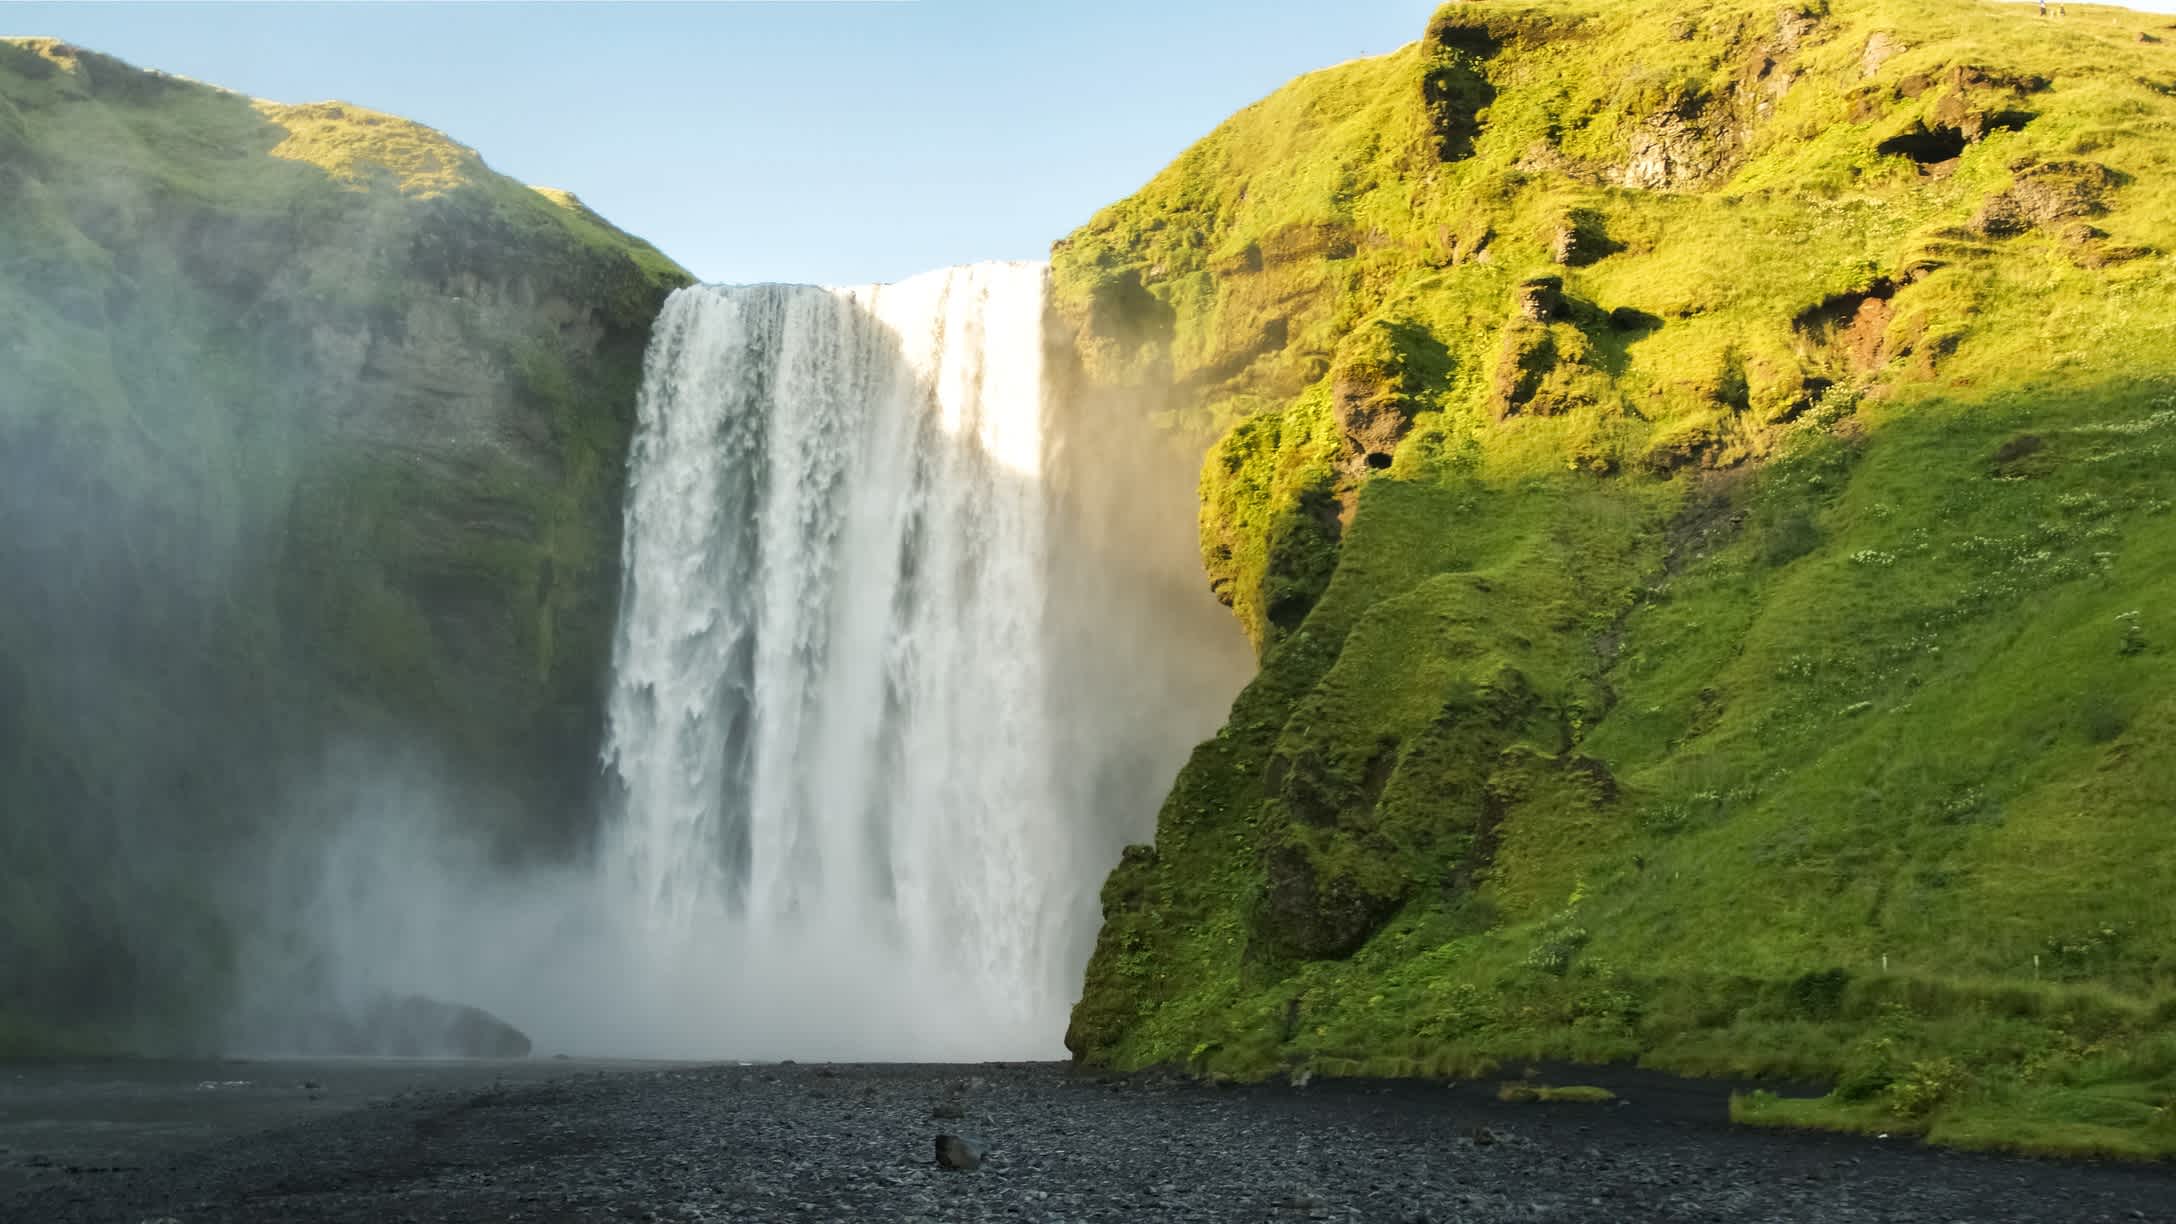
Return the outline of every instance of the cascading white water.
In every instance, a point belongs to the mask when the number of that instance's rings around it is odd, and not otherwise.
[[[539,1051],[672,1058],[976,1059],[1055,1057],[1098,923],[1098,886],[1126,843],[1150,835],[1157,806],[1189,747],[1214,729],[1252,666],[1252,652],[1199,581],[1189,457],[1155,446],[1128,402],[1071,396],[1055,411],[1043,389],[1045,271],[1037,265],[984,265],[864,290],[775,286],[681,290],[657,322],[639,403],[625,510],[620,618],[602,764],[612,787],[594,858],[512,865],[473,806],[495,801],[434,753],[363,741],[328,760],[292,800],[340,831],[328,842],[307,823],[268,859],[276,909],[301,916],[291,939],[271,924],[234,1026],[239,1049],[289,1051],[320,997],[338,1004],[409,993],[484,1007],[527,1031]]]
[[[619,788],[605,847],[617,890],[633,899],[644,952],[662,973],[715,973],[726,989],[711,1048],[760,1056],[1017,1057],[1055,1055],[1076,976],[1082,902],[1107,864],[1083,859],[1081,792],[1063,780],[1045,631],[1043,316],[1046,272],[1040,264],[985,264],[870,288],[700,287],[675,293],[658,322],[641,393],[626,512],[622,599],[604,764]]]

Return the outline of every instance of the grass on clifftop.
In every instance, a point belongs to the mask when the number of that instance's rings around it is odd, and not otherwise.
[[[416,122],[344,102],[290,104],[251,99],[183,78],[140,69],[95,52],[48,38],[0,38],[0,69],[10,76],[4,110],[0,110],[0,152],[50,150],[76,165],[159,186],[235,211],[268,207],[294,193],[296,181],[281,163],[311,167],[339,186],[363,193],[377,188],[420,201],[458,195],[467,203],[486,198],[499,221],[546,240],[556,231],[599,253],[625,253],[652,280],[667,287],[688,283],[690,276],[648,243],[610,225],[567,191],[523,186],[490,170],[476,151]],[[101,105],[69,107],[69,101],[92,101]]]
[[[1133,851],[1105,887],[1106,925],[1068,1041],[1089,1062],[1254,1077],[1305,1067],[1329,1073],[1471,1075],[1516,1059],[1632,1060],[1687,1073],[1825,1078],[1837,1087],[1822,1103],[1744,1101],[1747,1120],[1921,1131],[1940,1142],[2133,1155],[2176,1152],[2176,907],[2163,877],[2176,847],[2176,667],[2170,510],[2176,503],[2176,181],[2176,35],[2168,18],[2074,4],[2061,23],[2024,6],[1938,3],[1486,4],[1445,7],[1423,40],[1390,56],[1312,74],[1236,117],[1058,248],[1054,279],[1090,375],[1112,386],[1177,384],[1164,423],[1205,442],[1202,541],[1210,578],[1261,647],[1262,672],[1176,782],[1152,849]]]

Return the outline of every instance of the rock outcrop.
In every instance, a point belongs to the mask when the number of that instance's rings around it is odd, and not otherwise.
[[[287,1055],[354,1057],[511,1059],[527,1058],[532,1051],[531,1038],[514,1026],[483,1009],[415,995],[377,994],[345,1007],[302,1008],[283,1031],[264,1035],[271,1052]]]
[[[276,106],[43,39],[0,42],[0,510],[11,525],[0,545],[0,798],[0,1008],[129,1042],[133,1017],[155,1018],[167,1040],[188,1040],[189,1019],[212,1011],[234,973],[231,928],[267,871],[246,848],[325,820],[288,789],[332,747],[367,742],[397,756],[428,744],[480,834],[512,852],[555,854],[580,838],[617,590],[618,491],[644,345],[655,308],[685,273],[563,194],[543,194],[491,172],[476,154],[419,125],[340,103]]]
[[[1444,5],[1414,46],[1305,77],[1232,120],[1057,248],[1054,283],[1090,375],[1121,388],[1147,370],[1180,374],[1157,419],[1207,434],[1199,528],[1208,578],[1257,643],[1261,672],[1175,782],[1152,845],[1129,851],[1103,889],[1105,923],[1067,1039],[1083,1064],[1239,1076],[1470,1074],[1501,1061],[1561,1057],[1831,1078],[1838,1095],[1772,1116],[2143,1154],[2171,1148],[2160,1114],[2093,1102],[2161,1099],[2158,1027],[2176,1009],[2176,946],[2158,912],[2176,668],[2149,623],[2172,596],[2158,545],[2176,484],[2161,456],[2176,425],[2176,293],[2160,134],[2176,119],[2176,77],[2136,13],[2040,20],[2025,6],[1670,3],[1620,8],[1492,1]],[[2069,1035],[2078,1008],[2094,1013],[2092,1047]],[[1273,242],[1336,234],[1272,261]],[[1269,310],[1280,320],[1274,351],[1255,342]]]

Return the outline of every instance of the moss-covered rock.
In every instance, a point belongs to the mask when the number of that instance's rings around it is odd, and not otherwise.
[[[478,833],[533,852],[572,845],[586,806],[617,589],[618,491],[650,318],[685,273],[562,194],[546,195],[491,172],[475,153],[420,125],[343,104],[266,104],[44,39],[0,44],[0,511],[10,524],[0,554],[10,593],[0,619],[9,731],[0,753],[0,886],[11,955],[0,959],[0,997],[40,1025],[126,1040],[140,1018],[185,1041],[188,1017],[215,1006],[232,964],[228,929],[262,865],[242,854],[264,831],[321,821],[286,789],[335,743],[429,744],[471,796]]]
[[[1425,327],[1403,321],[1380,319],[1354,329],[1340,345],[1329,372],[1333,414],[1344,442],[1338,466],[1342,476],[1356,480],[1371,471],[1389,468],[1393,452],[1411,429],[1416,415],[1428,407],[1427,393],[1448,380],[1448,351]]]
[[[1945,1140],[2079,1150],[2168,1151],[2169,1131],[2121,1101],[2168,1104],[2166,1017],[2176,1013],[2176,917],[2153,872],[2172,846],[2156,769],[2176,746],[2156,717],[2176,679],[2147,622],[2176,595],[2176,556],[2158,524],[2176,498],[2162,453],[2176,408],[2176,200],[2159,144],[2176,98],[2139,15],[2096,9],[2088,21],[1914,0],[1852,5],[1505,3],[1446,4],[1413,46],[1304,77],[1233,119],[1057,248],[1058,308],[1088,353],[1125,352],[1125,377],[1173,376],[1158,420],[1205,443],[1200,526],[1209,576],[1261,646],[1261,672],[1174,784],[1153,846],[1119,868],[1068,1044],[1084,1062],[1262,1076],[1305,1064],[1331,1072],[1470,1075],[1511,1058],[1633,1059],[1690,1072],[1838,1077],[1858,1093],[1829,1115],[1839,1125],[1908,1124]],[[1127,285],[1126,328],[1107,331],[1097,286]]]

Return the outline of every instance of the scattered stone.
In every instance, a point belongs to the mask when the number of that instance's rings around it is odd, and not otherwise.
[[[1278,1217],[1291,1218],[1324,1219],[1330,1216],[1330,1203],[1324,1196],[1308,1192],[1296,1192],[1278,1201],[1274,1207],[1274,1212]]]
[[[1902,42],[1886,31],[1878,31],[1869,37],[1862,54],[1860,65],[1862,78],[1870,78],[1877,74],[1881,67],[1893,57],[1908,48]]]
[[[2018,167],[2013,185],[1986,200],[1969,225],[1974,234],[1990,238],[2012,237],[2043,226],[2108,212],[2108,198],[2120,183],[2116,175],[2106,167],[2093,162],[2059,161]]]
[[[1993,463],[1998,470],[2041,451],[2045,445],[2041,436],[2030,434],[2021,434],[2008,439],[1998,447],[1993,456]]]
[[[1498,420],[1529,410],[1547,375],[1559,364],[1554,340],[1547,328],[1523,318],[1507,325],[1497,356],[1491,391],[1494,414]]]
[[[1551,236],[1551,250],[1553,261],[1562,266],[1573,266],[1579,259],[1579,236],[1576,229],[1567,223],[1559,226]]]
[[[936,1163],[944,1168],[962,1171],[974,1171],[980,1167],[988,1152],[988,1145],[984,1142],[970,1137],[939,1133],[934,1140]]]
[[[1702,185],[1721,173],[1727,162],[1722,142],[1710,128],[1716,120],[1702,114],[1697,96],[1681,98],[1671,108],[1638,122],[1627,138],[1627,160],[1611,171],[1611,178],[1621,187],[1661,191],[1678,191]],[[1679,112],[1690,107],[1695,118]]]
[[[333,1224],[538,1218],[708,1220],[1005,1220],[1105,1224],[1200,1220],[1400,1222],[1582,1220],[1818,1220],[1826,1224],[1911,1220],[2043,1224],[2163,1217],[2173,1183],[2164,1167],[2016,1161],[1856,1138],[1806,1140],[1717,1125],[1722,1089],[1576,1118],[1535,1114],[1507,1133],[1479,1125],[1497,1109],[1459,1093],[1317,1081],[1309,1093],[1215,1091],[1182,1076],[1092,1078],[1053,1065],[979,1070],[986,1087],[967,1101],[1024,1121],[1006,1134],[1002,1162],[964,1134],[940,1135],[990,1171],[963,1180],[900,1151],[899,1117],[941,1099],[967,1068],[840,1068],[832,1100],[805,1100],[797,1076],[767,1085],[764,1067],[553,1077],[546,1083],[509,1083],[476,1108],[470,1090],[409,1092],[400,1107],[363,1109],[209,1148],[187,1159],[91,1160],[80,1178],[0,1166],[0,1220],[71,1220],[272,1219],[308,1185],[308,1218]],[[419,1122],[442,1174],[417,1181]],[[1096,1089],[1117,1081],[1139,1088],[1117,1097]],[[731,1153],[729,1177],[709,1153]],[[878,1089],[876,1104],[861,1104],[860,1088]]]
[[[1515,307],[1518,316],[1535,322],[1545,322],[1557,317],[1563,308],[1562,279],[1554,276],[1543,276],[1528,279],[1520,284],[1515,291]]]

